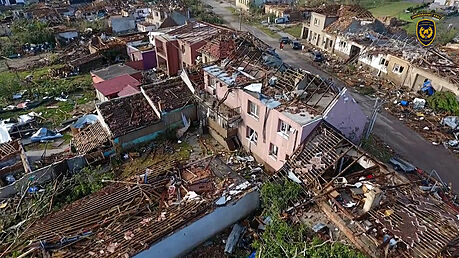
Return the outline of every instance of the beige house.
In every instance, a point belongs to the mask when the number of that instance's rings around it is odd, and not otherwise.
[[[387,77],[397,85],[403,86],[413,90],[414,91],[418,91],[423,85],[426,80],[430,81],[435,90],[440,91],[450,91],[459,96],[459,85],[455,84],[449,80],[445,77],[440,76],[434,73],[428,69],[418,67],[403,59],[392,55],[388,55],[388,59],[389,63],[387,70]]]
[[[250,6],[253,1],[251,0],[236,0],[236,8],[239,9],[243,10],[244,11],[249,11]]]
[[[406,87],[415,91],[419,90],[428,79],[436,91],[450,91],[459,96],[459,70],[456,63],[449,58],[444,58],[442,53],[433,53],[437,50],[426,51],[415,44],[411,45],[406,45],[407,40],[386,36],[387,30],[385,25],[380,21],[374,18],[371,13],[357,6],[342,6],[330,5],[312,12],[310,21],[303,25],[302,38],[312,45],[326,52],[332,53],[340,58],[351,62],[355,62],[370,67],[376,71],[375,75],[387,78],[399,87]]]
[[[324,49],[329,48],[329,46],[333,46],[333,38],[327,34],[324,30],[327,26],[336,21],[338,17],[335,15],[327,15],[315,12],[312,11],[310,21],[303,24],[303,28],[301,38],[306,40],[311,44],[319,48]]]

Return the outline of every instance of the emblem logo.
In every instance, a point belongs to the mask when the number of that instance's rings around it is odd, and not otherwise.
[[[427,18],[423,18],[425,19],[421,19],[417,22],[416,31],[416,35],[419,42],[424,46],[428,46],[432,44],[436,36],[436,25],[434,20]],[[442,17],[441,15],[434,12],[430,12],[432,13],[420,13],[412,15],[411,18],[412,19],[423,17],[431,17],[440,20]]]
[[[416,35],[420,43],[424,46],[428,46],[433,43],[434,40],[436,35],[436,26],[434,21],[430,19],[422,19],[417,22],[416,31]]]

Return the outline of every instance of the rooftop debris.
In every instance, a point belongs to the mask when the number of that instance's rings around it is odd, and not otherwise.
[[[83,129],[74,136],[73,141],[78,152],[78,153],[83,154],[87,153],[99,147],[105,143],[109,140],[109,134],[99,121],[95,123],[90,125]]]
[[[99,257],[103,257],[115,255],[127,255],[131,256],[147,248],[153,243],[174,231],[210,212],[214,209],[213,201],[223,194],[228,194],[234,201],[251,189],[250,184],[229,169],[218,157],[212,156],[189,164],[178,164],[174,167],[168,168],[147,169],[142,173],[130,178],[126,181],[115,181],[100,191],[67,206],[61,210],[53,213],[33,224],[21,237],[21,241],[15,244],[13,250],[27,251],[40,249],[52,254],[76,256],[85,256],[89,252]]]
[[[145,94],[152,102],[154,105],[158,105],[160,112],[169,112],[178,108],[182,108],[188,104],[190,104],[191,94],[186,85],[180,77],[172,78],[158,82],[142,86],[142,90]]]
[[[130,132],[153,124],[160,121],[159,119],[150,105],[141,92],[136,94],[114,99],[101,103],[97,106],[100,113],[114,138],[124,135]]]
[[[438,255],[452,241],[458,236],[459,224],[457,217],[458,207],[453,201],[448,187],[436,181],[420,170],[402,175],[392,171],[369,156],[339,134],[323,122],[316,130],[315,135],[301,147],[278,173],[274,178],[287,178],[289,173],[296,175],[301,181],[301,186],[307,194],[293,202],[304,203],[313,200],[327,213],[329,206],[340,211],[339,213],[328,213],[329,218],[341,226],[346,234],[359,248],[363,248],[369,255],[378,256],[384,252],[381,247],[391,239],[396,241],[397,245],[388,250],[391,257],[405,256],[424,257],[430,257]],[[353,223],[344,222],[350,219]],[[370,246],[361,243],[372,243]]]

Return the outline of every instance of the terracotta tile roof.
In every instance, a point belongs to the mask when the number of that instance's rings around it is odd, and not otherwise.
[[[176,77],[174,78],[168,79],[160,82],[144,86],[141,87],[145,92],[146,95],[150,98],[154,105],[158,105],[159,101],[161,104],[161,110],[167,112],[180,108],[184,106],[188,103],[190,103],[190,99],[192,95],[191,91],[188,88],[180,77]]]
[[[234,40],[232,37],[233,33],[223,33],[216,36],[202,47],[198,50],[198,52],[207,54],[219,60],[226,58],[233,54],[234,51],[236,47],[235,44]]]
[[[109,101],[100,103],[98,108],[106,124],[115,138],[136,130],[149,126],[159,121],[159,119],[150,105],[142,93],[138,93],[133,95],[113,99]]]
[[[74,136],[73,141],[79,154],[83,154],[87,153],[99,147],[103,144],[109,140],[109,136],[105,129],[104,129],[98,120],[96,123],[88,126],[79,132],[78,134]]]
[[[124,89],[129,86],[138,88],[138,87],[141,83],[131,76],[127,74],[98,83],[94,84],[94,87],[105,96],[110,96],[115,94],[119,94]]]

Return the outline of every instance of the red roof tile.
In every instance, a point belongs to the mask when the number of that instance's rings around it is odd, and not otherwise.
[[[128,86],[121,90],[117,95],[120,97],[127,96],[141,92],[138,90],[139,89],[130,85],[128,85]]]
[[[208,42],[202,47],[197,52],[209,54],[210,55],[218,60],[220,60],[228,57],[233,54],[236,48],[234,40],[232,37],[232,33],[221,33]]]
[[[132,68],[140,71],[145,70],[144,67],[144,65],[143,60],[138,60],[140,61],[131,61],[124,63],[128,66]]]
[[[131,86],[138,89],[138,87],[141,83],[137,80],[131,76],[127,74],[126,74],[98,83],[94,84],[94,87],[105,96],[109,96],[114,94],[118,94],[120,92],[125,88],[128,86]]]

